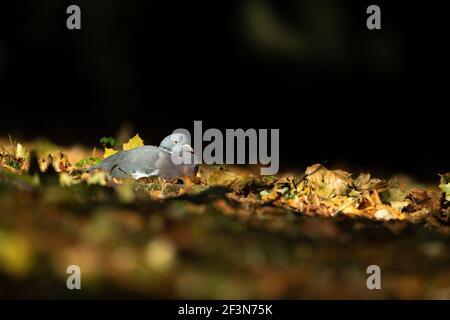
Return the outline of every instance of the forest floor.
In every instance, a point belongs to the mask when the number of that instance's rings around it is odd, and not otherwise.
[[[281,298],[302,299],[378,299],[387,298],[410,299],[450,299],[450,174],[436,175],[436,185],[424,186],[406,177],[394,177],[388,180],[377,179],[368,173],[354,175],[342,170],[330,170],[320,164],[309,165],[304,173],[261,177],[253,174],[251,168],[216,166],[201,166],[196,176],[169,181],[157,178],[146,178],[136,181],[112,179],[103,172],[87,173],[85,169],[103,157],[104,151],[80,147],[62,148],[45,141],[21,143],[2,139],[0,154],[0,298],[121,298],[134,297],[157,298],[277,299]],[[67,290],[67,268],[70,264],[80,266],[82,290]],[[378,265],[381,270],[381,290],[368,290],[366,283],[369,276],[366,271],[369,265]],[[131,139],[126,148],[134,147],[141,142]]]

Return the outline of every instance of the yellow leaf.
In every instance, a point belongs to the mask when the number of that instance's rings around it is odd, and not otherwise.
[[[144,145],[144,141],[139,137],[139,134],[137,134],[132,138],[128,141],[129,142],[123,144],[123,150],[127,150],[139,147]]]
[[[105,158],[106,158],[118,152],[118,151],[112,148],[106,148],[105,146],[104,157]]]

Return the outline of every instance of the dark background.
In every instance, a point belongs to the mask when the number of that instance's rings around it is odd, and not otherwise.
[[[2,5],[0,32],[0,101],[1,111],[0,136],[13,135],[17,140],[44,137],[61,144],[83,143],[96,146],[101,136],[114,136],[125,124],[140,133],[147,143],[156,144],[176,127],[192,128],[194,120],[203,120],[203,128],[280,128],[282,169],[296,168],[328,159],[330,165],[347,164],[353,168],[389,174],[400,171],[437,182],[436,172],[449,171],[450,112],[448,102],[449,52],[448,1],[337,1],[328,0],[288,1],[269,0],[239,1],[140,1],[98,0],[94,1],[28,0]],[[66,27],[66,9],[69,4],[79,4],[82,11],[82,30],[69,31]],[[369,31],[366,27],[366,7],[371,4],[379,4],[382,14],[382,30]]]

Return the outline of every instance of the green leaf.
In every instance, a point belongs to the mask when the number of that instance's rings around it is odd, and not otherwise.
[[[6,160],[7,165],[14,168],[15,169],[20,170],[21,168],[21,164],[15,159],[11,159],[13,158]]]
[[[89,166],[97,165],[101,160],[100,158],[96,157],[88,157],[90,158],[83,159],[79,161],[74,165],[77,167],[83,167],[88,165]]]
[[[100,139],[100,143],[104,146],[103,147],[113,148],[117,143],[116,139],[115,139],[112,137],[103,137]]]

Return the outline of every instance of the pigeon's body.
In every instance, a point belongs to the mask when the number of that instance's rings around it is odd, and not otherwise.
[[[189,176],[195,173],[196,167],[194,163],[195,156],[191,147],[187,144],[178,144],[179,140],[175,140],[174,145],[166,147],[147,146],[143,146],[136,148],[119,152],[106,158],[98,165],[90,168],[89,172],[98,169],[109,173],[112,177],[123,178],[132,178],[137,179],[145,177],[156,176],[167,179],[173,179],[178,177]],[[182,164],[182,159],[190,159]],[[163,142],[168,140],[166,137]]]
[[[119,152],[106,158],[98,165],[92,168],[93,170],[98,169],[109,173],[111,176],[119,178],[128,178],[132,177],[138,179],[142,177],[157,176],[159,173],[156,163],[163,153],[169,153],[155,146],[143,146],[136,148]]]
[[[193,152],[192,148],[188,145],[179,146],[175,147],[172,153],[166,152],[161,153],[159,158],[156,162],[156,167],[158,171],[158,176],[168,179],[173,179],[179,177],[188,176],[192,176],[196,171],[197,167],[196,163],[197,159]]]

